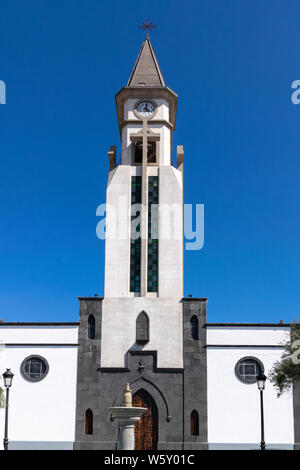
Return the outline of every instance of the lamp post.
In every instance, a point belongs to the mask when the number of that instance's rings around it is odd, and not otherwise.
[[[3,373],[3,377],[4,385],[6,389],[6,393],[5,414],[5,429],[3,442],[4,450],[8,450],[8,416],[9,396],[9,390],[12,384],[12,380],[14,376],[10,369],[8,369]]]
[[[258,389],[260,392],[261,415],[261,438],[260,449],[265,451],[266,447],[264,435],[264,418],[263,399],[263,391],[265,388],[265,383],[267,378],[261,371],[257,376],[257,383]]]

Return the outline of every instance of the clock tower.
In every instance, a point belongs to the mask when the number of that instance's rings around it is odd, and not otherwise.
[[[206,430],[206,354],[204,346],[205,335],[206,299],[183,299],[183,146],[177,146],[175,166],[172,161],[172,139],[176,124],[177,95],[166,85],[148,36],[143,43],[128,82],[116,95],[116,105],[121,144],[121,156],[117,158],[116,146],[112,146],[108,152],[109,168],[107,191],[105,258],[105,282],[104,297],[80,297],[80,322],[77,397],[77,419],[75,448],[115,449],[117,439],[116,424],[110,420],[108,408],[120,405],[125,384],[130,382],[135,404],[147,407],[149,412],[140,426],[136,444],[137,449],[205,448],[207,443]],[[92,412],[93,432],[89,434],[84,432],[86,420],[90,418]],[[191,435],[191,413],[194,413],[195,432]]]

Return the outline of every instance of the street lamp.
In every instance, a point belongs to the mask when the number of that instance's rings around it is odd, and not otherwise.
[[[12,384],[12,380],[14,376],[10,369],[8,369],[3,373],[3,377],[4,385],[6,389],[6,394],[5,415],[5,430],[3,442],[4,448],[4,450],[8,450],[8,416],[9,396],[9,390]]]
[[[257,376],[257,385],[260,392],[261,413],[261,441],[260,446],[261,450],[265,450],[266,448],[264,437],[264,419],[263,400],[263,391],[265,388],[265,383],[267,378],[261,371]]]

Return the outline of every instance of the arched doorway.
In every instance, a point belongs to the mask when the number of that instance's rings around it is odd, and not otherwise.
[[[157,450],[158,430],[158,413],[156,404],[154,400],[150,394],[143,389],[141,389],[133,395],[133,406],[142,407],[147,408],[147,410],[143,415],[141,419],[136,423],[135,428],[135,450]]]

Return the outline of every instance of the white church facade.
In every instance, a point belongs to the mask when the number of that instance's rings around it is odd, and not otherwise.
[[[9,367],[15,375],[10,394],[9,423],[9,449],[94,449],[117,450],[118,424],[110,418],[109,407],[121,405],[124,387],[128,382],[133,392],[133,404],[148,408],[135,432],[135,449],[149,450],[258,449],[260,439],[260,405],[255,376],[260,372],[267,373],[283,353],[282,342],[288,338],[290,329],[288,324],[207,323],[207,298],[183,297],[183,147],[178,146],[176,166],[172,164],[172,138],[176,125],[177,96],[165,83],[149,38],[145,38],[127,85],[115,96],[121,141],[121,158],[117,164],[116,148],[112,146],[108,153],[110,167],[107,188],[105,275],[104,297],[79,297],[79,323],[22,323],[0,322],[0,373]],[[300,398],[293,390],[278,397],[275,388],[267,382],[265,393],[265,432],[267,448],[287,449],[300,448]],[[177,231],[177,237],[162,237],[170,220],[162,216],[159,207],[174,205],[180,209],[170,218]],[[118,218],[118,231],[123,237],[115,237],[115,209],[121,200],[124,209]],[[4,409],[0,407],[0,433],[4,433]]]

